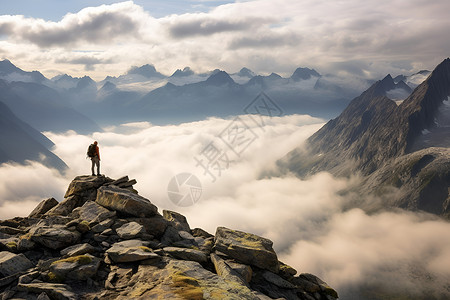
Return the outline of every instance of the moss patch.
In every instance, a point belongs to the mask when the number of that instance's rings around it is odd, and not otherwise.
[[[181,272],[177,272],[172,275],[172,280],[173,284],[172,285],[175,289],[175,293],[181,297],[185,299],[194,300],[199,300],[203,299],[203,289],[195,278],[187,276]]]
[[[70,257],[68,258],[59,260],[52,263],[51,265],[53,265],[65,262],[72,263],[77,263],[81,265],[85,265],[91,263],[93,258],[87,255],[80,255],[78,256]]]
[[[60,283],[64,281],[64,278],[63,277],[52,272],[49,272],[47,275],[47,280],[50,282],[56,283]]]

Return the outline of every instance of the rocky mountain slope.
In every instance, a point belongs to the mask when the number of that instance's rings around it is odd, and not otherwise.
[[[440,141],[439,148],[433,148],[433,144],[428,143],[426,151],[414,152],[421,149],[415,146],[425,133],[439,132],[442,137],[442,129],[437,130],[436,118],[442,110],[443,103],[450,95],[450,59],[446,58],[399,106],[386,96],[388,91],[397,88],[400,83],[395,83],[390,75],[372,85],[369,89],[353,100],[340,116],[330,121],[308,139],[306,148],[298,148],[289,153],[279,164],[283,168],[287,169],[301,176],[312,174],[322,171],[328,171],[333,174],[348,176],[357,172],[367,177],[360,189],[369,192],[378,191],[382,196],[388,187],[400,189],[400,196],[393,196],[389,192],[389,203],[378,204],[379,207],[386,206],[403,207],[411,209],[418,209],[449,216],[450,157],[448,150],[450,143],[448,136]]]
[[[78,176],[70,183],[63,202],[58,203],[54,198],[44,200],[26,217],[0,221],[0,299],[6,299],[224,299],[266,299],[281,298],[285,299],[332,300],[338,297],[337,293],[322,280],[311,274],[296,275],[297,271],[278,260],[270,240],[256,235],[218,226],[214,236],[199,228],[191,229],[185,217],[173,211],[163,211],[162,216],[150,201],[138,195],[131,185],[137,182],[126,177],[115,180],[106,177]]]

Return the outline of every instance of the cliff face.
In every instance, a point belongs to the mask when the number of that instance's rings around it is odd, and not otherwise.
[[[435,121],[442,103],[450,94],[450,59],[448,58],[439,64],[426,80],[421,84],[399,105],[390,99],[386,97],[388,91],[397,87],[390,75],[377,82],[360,96],[354,99],[339,117],[330,121],[308,139],[306,149],[302,148],[295,149],[279,162],[280,166],[293,172],[300,176],[310,175],[322,171],[328,171],[335,175],[341,175],[348,176],[354,173],[359,173],[365,176],[369,176],[379,169],[390,170],[392,161],[416,150],[414,146],[417,140],[426,132],[433,131],[436,126]],[[436,168],[434,171],[438,177],[447,178],[442,169]],[[442,203],[447,201],[448,191],[436,201]],[[410,175],[408,180],[404,180],[404,186],[409,186],[415,177]],[[448,182],[441,189],[448,189]],[[438,145],[448,147],[445,142]],[[413,190],[419,193],[418,189]]]
[[[139,196],[131,186],[136,182],[125,177],[115,180],[106,177],[80,176],[72,181],[66,193],[64,201],[59,203],[53,198],[42,201],[28,217],[0,221],[0,299],[7,299],[225,299],[270,299],[274,298],[331,300],[338,297],[337,293],[318,277],[305,273],[296,276],[297,271],[278,260],[270,240],[256,235],[222,227],[217,228],[214,236],[199,228],[191,229],[185,217],[173,211],[163,211],[163,216],[149,200]]]

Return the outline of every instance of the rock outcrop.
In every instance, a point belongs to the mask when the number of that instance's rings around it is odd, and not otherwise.
[[[287,299],[330,300],[338,298],[336,291],[314,275],[308,274],[296,275],[296,270],[279,261],[270,240],[256,235],[218,226],[215,236],[199,228],[191,229],[186,218],[177,212],[164,211],[162,216],[148,199],[138,195],[132,187],[136,181],[124,177],[116,181],[106,177],[80,176],[74,179],[68,189],[65,200],[57,204],[51,199],[43,200],[29,217],[0,221],[0,299],[180,299]],[[76,197],[76,201],[67,200]]]

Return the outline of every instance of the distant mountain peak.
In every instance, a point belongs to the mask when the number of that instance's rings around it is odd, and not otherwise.
[[[223,71],[220,71],[210,76],[206,81],[207,84],[212,85],[218,86],[223,85],[233,84],[235,83],[234,81],[227,72]]]
[[[243,67],[236,75],[243,77],[253,78],[253,77],[257,75],[252,71],[249,69],[245,67]]]
[[[291,77],[291,79],[295,81],[306,80],[310,79],[312,77],[321,77],[321,76],[316,70],[312,69],[299,67],[294,72]]]
[[[160,78],[165,77],[164,75],[158,72],[154,66],[155,65],[146,64],[140,67],[135,66],[130,69],[127,73],[128,75],[135,74],[143,76],[149,78]]]
[[[100,90],[100,92],[105,91],[110,92],[108,91],[112,91],[116,89],[116,85],[113,83],[109,81],[106,81],[105,83]]]
[[[169,77],[184,77],[192,75],[194,75],[194,73],[191,68],[187,66],[182,69],[184,70],[178,69]]]
[[[9,74],[15,72],[23,72],[23,71],[14,65],[10,60],[6,59],[2,60],[4,61],[0,61],[0,74]]]

